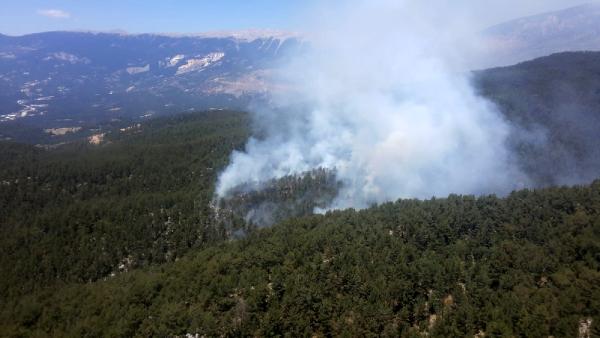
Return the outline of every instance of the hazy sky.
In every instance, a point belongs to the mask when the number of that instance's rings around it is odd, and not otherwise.
[[[254,28],[265,29],[302,30],[303,19],[322,3],[348,3],[343,0],[180,0],[151,1],[147,0],[42,0],[5,0],[0,5],[0,33],[14,35],[53,30],[123,30],[134,33],[153,32],[189,33],[224,30],[236,30]],[[567,0],[453,0],[456,5],[476,12],[486,26],[521,16],[574,6],[591,1]]]

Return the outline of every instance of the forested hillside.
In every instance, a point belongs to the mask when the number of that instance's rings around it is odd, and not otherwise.
[[[508,67],[485,70],[474,74],[474,82],[481,94],[496,104],[503,115],[513,126],[510,143],[522,168],[532,180],[532,184],[539,186],[586,183],[600,177],[600,107],[600,52],[570,52],[552,55]]]
[[[341,187],[334,170],[324,168],[263,183],[250,182],[223,200],[213,199],[215,180],[235,149],[242,149],[253,129],[248,114],[240,112],[213,111],[135,122],[116,121],[72,134],[34,139],[45,144],[32,145],[0,141],[0,304],[0,336],[173,336],[189,334],[203,336],[294,336],[513,337],[575,337],[582,332],[600,337],[600,180],[584,186],[519,191],[506,196],[457,196],[428,200],[400,200],[360,211],[346,210],[311,216],[315,208],[325,208]],[[589,182],[600,177],[600,114],[600,53],[566,53],[509,67],[475,73],[474,82],[481,93],[493,101],[515,128],[510,141],[524,170],[538,186]],[[31,129],[13,130],[14,135],[32,133]]]
[[[219,111],[152,120],[142,125],[107,133],[104,144],[96,145],[84,140],[48,150],[32,146],[0,141],[0,249],[0,298],[26,293],[37,287],[56,283],[92,281],[148,264],[172,261],[192,248],[220,241],[228,237],[226,229],[215,226],[209,205],[217,172],[224,166],[232,150],[243,146],[248,135],[247,116],[242,113]]]
[[[600,180],[590,186],[515,192],[506,198],[458,196],[425,201],[402,200],[361,211],[349,210],[287,221],[274,227],[253,232],[246,238],[197,251],[176,262],[131,272],[93,283],[56,286],[4,304],[0,316],[0,335],[73,336],[171,336],[189,333],[207,336],[332,336],[376,336],[435,337],[484,336],[575,337],[583,326],[594,337],[600,333]]]

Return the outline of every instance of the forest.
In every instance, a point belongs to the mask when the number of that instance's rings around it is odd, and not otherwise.
[[[507,196],[452,196],[427,200],[400,200],[357,211],[352,209],[311,216],[313,209],[327,203],[339,188],[334,172],[323,169],[266,183],[258,193],[242,186],[231,198],[215,202],[213,192],[217,173],[225,166],[232,150],[242,148],[252,129],[247,113],[221,111],[187,114],[150,120],[128,129],[107,131],[105,142],[98,146],[82,140],[51,148],[7,142],[0,142],[0,275],[0,336],[103,336],[268,336],[515,337],[575,337],[583,326],[595,337],[600,333],[600,180],[588,185],[517,191]],[[250,213],[257,204],[273,212],[266,218]]]
[[[348,210],[287,220],[273,227],[253,231],[244,238],[225,242],[189,253],[177,261],[143,268],[90,283],[57,284],[7,302],[0,311],[2,336],[182,336],[187,334],[209,336],[389,336],[418,337],[484,336],[575,337],[583,323],[600,321],[600,180],[588,186],[515,192],[506,198],[459,196],[424,201],[401,200],[360,211]],[[600,334],[596,325],[591,326],[592,337]]]
[[[520,165],[536,186],[569,185],[592,181],[600,176],[600,115],[597,110],[600,104],[600,52],[564,52],[506,67],[473,72],[473,83],[481,95],[494,103],[498,110],[513,126],[509,140],[510,146],[517,155]]]
[[[198,248],[227,238],[226,230],[214,226],[210,203],[217,171],[225,165],[232,150],[243,146],[248,136],[247,114],[218,111],[151,120],[134,128],[107,133],[105,144],[92,145],[85,139],[48,150],[29,145],[0,141],[0,247],[3,253],[0,258],[0,298],[15,297],[54,283],[89,282],[141,266],[175,260],[191,248]]]

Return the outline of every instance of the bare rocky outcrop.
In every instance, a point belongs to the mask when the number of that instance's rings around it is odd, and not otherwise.
[[[95,134],[89,137],[88,140],[89,143],[94,145],[98,145],[102,143],[104,141],[105,133],[101,133],[99,134]]]
[[[590,338],[591,336],[591,332],[592,318],[585,318],[587,319],[582,319],[579,321],[578,338]]]

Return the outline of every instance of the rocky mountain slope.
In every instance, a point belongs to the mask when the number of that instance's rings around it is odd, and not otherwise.
[[[214,108],[229,108],[246,109],[250,101],[263,97],[279,87],[273,79],[274,69],[297,49],[308,45],[299,36],[278,32],[253,31],[185,36],[151,34],[133,35],[114,33],[68,32],[48,32],[15,37],[0,35],[0,125],[18,124],[45,129],[75,128],[118,120],[142,119],[155,115]],[[473,62],[471,70],[507,65],[562,51],[600,50],[600,4],[596,3],[514,20],[491,27],[482,33],[487,47],[478,62]]]
[[[155,114],[216,107],[241,107],[252,96],[260,95],[270,89],[268,80],[272,69],[286,53],[300,44],[294,37],[279,34],[243,36],[214,35],[195,36],[137,35],[80,32],[49,32],[16,37],[0,36],[0,122],[19,120],[29,124],[42,124],[46,127],[64,127],[66,121],[76,126],[83,121],[108,120],[121,117],[145,117]]]
[[[482,33],[489,45],[488,58],[484,63],[484,67],[508,65],[560,52],[571,51],[595,51],[600,50],[600,3],[597,2],[557,11],[512,20],[489,28]]]

